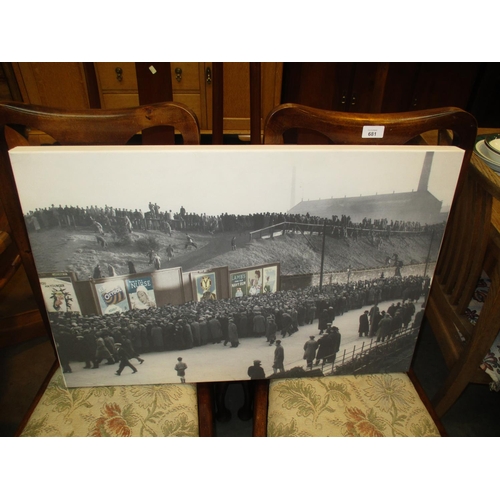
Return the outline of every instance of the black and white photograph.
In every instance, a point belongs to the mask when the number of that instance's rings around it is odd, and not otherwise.
[[[410,365],[464,153],[455,147],[410,146],[251,146],[113,147],[18,147],[10,152],[14,175],[61,365],[67,387],[155,384],[402,372]]]

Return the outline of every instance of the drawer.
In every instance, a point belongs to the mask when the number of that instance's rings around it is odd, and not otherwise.
[[[189,90],[192,91],[200,90],[200,64],[196,62],[170,62],[171,67],[172,85],[173,93]],[[176,79],[180,76],[180,80]],[[177,69],[179,72],[175,73]]]
[[[113,62],[106,62],[104,63],[95,63],[96,71],[100,86],[102,92],[111,91],[137,91],[137,80],[136,76],[135,63]],[[200,64],[196,62],[173,62],[171,65],[172,85],[173,93],[185,91],[199,91],[200,87]],[[117,69],[121,70],[117,74]],[[121,81],[118,79],[120,75]]]
[[[122,62],[102,62],[100,63],[95,63],[96,73],[101,89],[104,92],[110,90],[124,91],[128,90],[137,91],[137,81],[135,67],[135,63],[131,62],[126,63]],[[122,70],[118,75],[117,69]],[[121,81],[119,80],[118,76],[121,76]]]

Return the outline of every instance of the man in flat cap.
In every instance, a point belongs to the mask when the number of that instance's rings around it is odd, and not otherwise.
[[[260,379],[264,379],[265,377],[265,373],[261,365],[261,361],[259,360],[254,360],[253,365],[249,367],[247,372],[250,379],[255,380]]]

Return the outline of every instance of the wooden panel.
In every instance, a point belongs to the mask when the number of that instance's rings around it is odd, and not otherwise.
[[[224,118],[250,118],[250,107],[249,62],[235,62],[233,63],[223,63],[223,81],[224,93],[223,100]]]
[[[412,110],[429,109],[446,106],[455,106],[463,109],[467,109],[472,90],[480,67],[480,63],[421,63],[415,87],[415,90],[412,101]]]
[[[224,63],[224,97],[223,101],[224,113],[224,133],[248,133],[250,129],[250,74],[248,62]],[[283,66],[283,63],[276,63],[262,63],[261,76],[262,91],[261,94],[261,127],[262,129],[264,120],[267,115],[274,107],[280,103]]]
[[[352,89],[349,98],[349,107],[346,109],[350,112],[364,113],[381,112],[385,84],[389,65],[388,63],[356,63],[352,83]]]
[[[131,107],[139,106],[139,98],[137,93],[105,93],[102,97],[102,105],[104,109],[113,109]],[[193,110],[199,120],[201,115],[201,100],[199,94],[174,94],[174,100],[183,103]]]
[[[137,93],[104,93],[101,98],[102,108],[107,109],[123,108],[128,107],[132,107],[139,106],[139,97]]]
[[[250,118],[224,118],[224,133],[229,134],[240,134],[244,133],[248,134],[250,130]]]
[[[262,123],[273,108],[280,104],[282,83],[283,63],[262,63],[262,109],[261,113]]]
[[[482,63],[478,71],[478,77],[470,101],[469,106],[467,110],[475,117],[478,122],[479,127],[500,127],[500,63],[494,62]]]
[[[198,119],[201,124],[202,109],[201,111],[201,99],[199,94],[174,94],[174,100],[182,103],[189,107],[195,113]]]
[[[420,63],[412,62],[399,63],[390,63],[381,111],[385,113],[401,112],[413,109],[412,102]]]
[[[22,96],[17,83],[12,63],[2,62],[4,63],[0,63],[0,100],[4,100],[22,101]]]
[[[53,107],[69,109],[89,109],[89,104],[85,76],[82,63],[17,63],[16,76],[25,102]]]

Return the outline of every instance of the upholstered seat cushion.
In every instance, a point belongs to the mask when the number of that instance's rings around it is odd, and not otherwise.
[[[60,368],[58,368],[20,436],[33,436],[64,437],[69,436],[86,437],[117,436],[121,437],[132,436],[198,436],[197,390],[195,385],[186,384],[170,385],[149,385],[77,388],[69,389],[65,386]]]
[[[418,395],[408,376],[404,373],[311,378],[283,379],[271,381],[269,393],[268,437],[289,436],[315,436],[319,437],[338,436],[440,436],[438,429]]]

